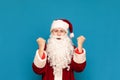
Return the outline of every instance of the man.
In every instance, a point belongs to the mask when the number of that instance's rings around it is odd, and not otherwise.
[[[51,32],[50,38],[48,39],[48,43],[42,38],[38,38],[37,41],[39,47],[36,53],[32,66],[35,73],[42,75],[42,80],[75,80],[74,75],[74,71],[80,72],[83,71],[86,65],[86,53],[84,48],[82,47],[85,40],[85,37],[83,36],[78,37],[77,39],[78,47],[75,47],[72,42],[68,35],[68,28],[70,31],[70,36],[71,38],[74,37],[72,26],[72,25],[68,20],[64,19],[57,19],[59,20],[54,20],[51,26],[50,32]]]

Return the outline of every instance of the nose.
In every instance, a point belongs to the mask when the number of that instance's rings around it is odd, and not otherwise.
[[[59,30],[57,34],[59,36],[61,36],[61,32]]]

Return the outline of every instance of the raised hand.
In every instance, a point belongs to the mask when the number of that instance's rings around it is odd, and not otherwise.
[[[83,36],[79,36],[77,39],[78,43],[77,41],[78,45],[78,48],[81,53],[82,51],[82,47],[85,40],[85,37]]]
[[[38,52],[40,56],[41,57],[43,53],[46,41],[46,40],[42,38],[39,38],[35,41],[37,41],[39,48]]]

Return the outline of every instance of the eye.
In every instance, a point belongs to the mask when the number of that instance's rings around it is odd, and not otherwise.
[[[60,30],[61,33],[65,33],[65,31],[64,30]]]
[[[54,30],[54,32],[58,32],[58,30]]]
[[[62,33],[65,31],[61,30],[59,31]]]

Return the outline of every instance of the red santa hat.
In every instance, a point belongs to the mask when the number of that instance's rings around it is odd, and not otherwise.
[[[68,20],[64,19],[57,19],[59,20],[54,20],[51,26],[51,30],[49,31],[51,31],[56,28],[62,28],[67,32],[68,32],[68,28],[69,28],[70,34],[70,38],[73,38],[74,36],[72,25]]]

